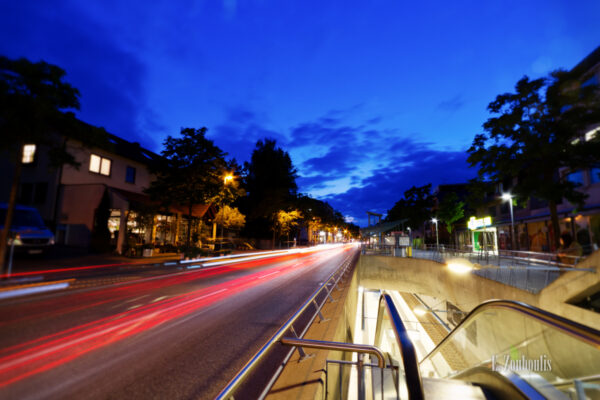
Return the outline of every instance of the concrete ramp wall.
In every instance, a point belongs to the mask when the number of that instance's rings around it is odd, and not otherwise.
[[[597,251],[577,266],[584,268],[595,268],[596,272],[567,272],[539,293],[535,294],[472,274],[457,275],[449,271],[444,264],[424,259],[361,255],[358,264],[359,284],[366,288],[391,290],[428,295],[447,300],[465,311],[469,311],[482,302],[495,299],[515,300],[530,304],[600,330],[600,314],[569,304],[600,290],[600,251]]]

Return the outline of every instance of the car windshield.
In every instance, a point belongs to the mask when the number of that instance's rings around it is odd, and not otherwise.
[[[11,226],[14,227],[37,227],[41,228],[45,227],[45,226],[39,214],[34,211],[30,210],[15,210],[12,221]],[[7,209],[0,209],[0,225],[4,227],[6,217]]]

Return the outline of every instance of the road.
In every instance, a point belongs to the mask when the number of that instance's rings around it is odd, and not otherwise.
[[[144,399],[159,398],[180,399],[212,399],[245,363],[332,272],[356,252],[356,248],[340,246],[214,267],[146,277],[110,285],[4,300],[0,304],[0,399],[44,399],[48,398],[99,399],[113,398]],[[264,376],[272,373],[265,368]]]

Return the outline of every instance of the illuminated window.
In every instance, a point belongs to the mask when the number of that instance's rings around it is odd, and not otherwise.
[[[110,176],[111,170],[111,159],[104,158],[94,154],[91,154],[90,158],[89,171],[95,173],[102,174],[100,175]]]
[[[589,131],[585,134],[585,139],[586,141],[590,141],[594,139],[600,132],[600,127],[599,127]]]
[[[23,146],[22,163],[25,164],[33,163],[36,149],[36,145],[34,144],[27,144]]]

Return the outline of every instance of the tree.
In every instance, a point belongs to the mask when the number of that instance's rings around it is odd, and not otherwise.
[[[3,139],[0,143],[0,151],[7,154],[15,166],[12,185],[9,196],[7,214],[0,237],[0,262],[3,266],[6,253],[7,238],[12,221],[22,167],[23,148],[27,144],[35,144],[37,152],[43,145],[47,150],[50,157],[51,166],[57,167],[65,163],[78,166],[74,156],[67,152],[64,140],[56,140],[56,135],[62,134],[77,138],[86,144],[93,135],[98,133],[96,128],[82,129],[82,125],[69,110],[78,110],[80,105],[79,100],[79,91],[64,80],[66,73],[60,68],[42,61],[34,63],[23,58],[15,60],[0,56],[0,135]]]
[[[215,222],[225,228],[230,229],[239,229],[243,227],[245,223],[245,217],[237,208],[233,208],[227,205],[225,205],[220,208],[215,217]],[[220,235],[223,236],[223,234]]]
[[[440,220],[446,224],[447,231],[451,234],[455,223],[464,217],[464,209],[465,203],[459,200],[458,196],[454,193],[448,193],[440,203],[437,211],[437,215]]]
[[[433,199],[431,195],[431,183],[420,187],[414,186],[404,192],[404,197],[395,203],[395,205],[387,212],[386,221],[393,221],[397,220],[408,219],[407,225],[415,228],[420,226],[431,217],[431,209],[433,205]]]
[[[295,180],[297,176],[297,172],[288,153],[277,146],[275,140],[266,139],[258,141],[252,154],[250,162],[245,163],[244,187],[248,195],[239,202],[242,212],[248,216],[248,222],[245,229],[248,236],[267,238],[272,231],[273,217],[280,210],[285,210],[292,207],[297,193],[297,186]]]
[[[187,247],[191,244],[192,209],[195,204],[208,204],[228,197],[232,189],[225,184],[224,177],[229,173],[228,169],[230,165],[225,160],[225,153],[210,140],[205,137],[207,129],[204,127],[199,129],[189,128],[181,128],[181,138],[167,137],[163,144],[164,148],[161,153],[163,160],[160,164],[153,166],[152,172],[156,174],[156,180],[152,182],[146,193],[157,200],[164,206],[179,204],[186,206],[188,211],[188,218]]]
[[[289,240],[289,234],[292,228],[298,225],[298,220],[302,218],[302,213],[298,210],[294,210],[288,211],[280,210],[275,214],[274,219],[274,231],[280,236],[284,235],[288,235]]]
[[[564,199],[579,207],[585,199],[585,195],[577,189],[577,185],[566,178],[565,173],[592,166],[600,161],[600,135],[587,141],[581,137],[590,125],[600,121],[600,107],[597,84],[583,86],[569,72],[555,71],[549,77],[531,80],[526,76],[517,82],[514,93],[499,94],[488,106],[488,110],[495,115],[487,120],[483,126],[485,133],[477,134],[468,152],[470,165],[479,167],[479,175],[482,179],[497,182],[515,179],[513,194],[526,200],[534,196],[549,203],[555,246],[559,246],[559,228],[557,212],[557,205]]]

